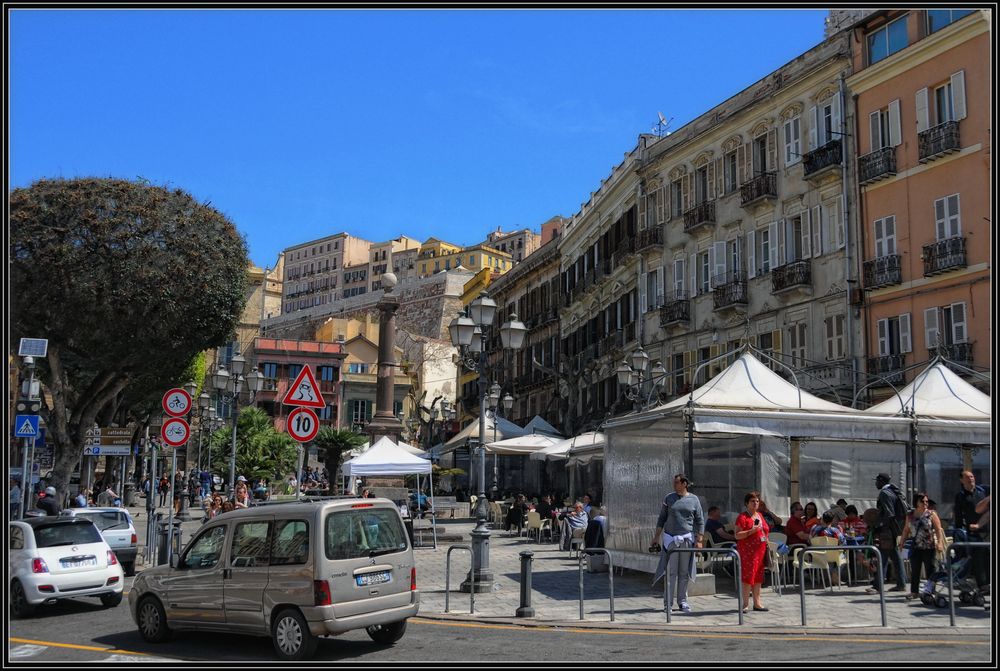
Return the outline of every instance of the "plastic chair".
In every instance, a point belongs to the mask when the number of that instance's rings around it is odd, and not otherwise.
[[[776,545],[787,544],[787,535],[783,533],[779,532],[769,532],[768,540],[775,543]]]
[[[771,572],[771,588],[780,596],[784,586],[783,581],[783,572],[788,560],[787,555],[779,555],[777,551],[778,543],[769,540],[767,543],[770,561],[770,565],[765,565],[765,573]]]
[[[528,511],[526,524],[524,528],[526,536],[530,538],[533,531],[537,543],[540,542],[541,538],[542,521],[539,513],[535,511]]]
[[[842,587],[843,583],[841,572],[841,568],[847,566],[847,560],[842,551],[838,550],[833,550],[820,553],[811,553],[812,561],[819,566],[824,566],[828,574],[831,567],[835,568],[838,579],[838,586]],[[811,539],[811,546],[835,546],[839,544],[837,538],[818,536]],[[833,586],[831,578],[831,591]]]
[[[812,552],[804,556],[800,570],[804,571],[819,571],[821,576],[821,583],[825,589],[828,576],[829,578],[828,563],[822,557],[823,553],[817,552]],[[793,567],[799,568],[799,556],[807,549],[803,546],[799,546],[794,548],[792,557]],[[812,585],[815,589],[815,573],[813,573],[812,580]]]
[[[731,577],[733,576],[733,561],[731,555],[716,553],[708,553],[705,555],[697,554],[699,558],[704,556],[707,561],[699,561],[696,565],[700,571],[703,565],[707,565],[713,574],[715,571],[715,567],[721,564],[725,573]],[[715,542],[710,533],[705,533],[703,537],[703,546],[706,548],[717,548],[736,547],[735,543],[730,541]]]

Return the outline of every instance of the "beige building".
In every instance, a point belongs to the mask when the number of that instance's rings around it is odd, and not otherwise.
[[[369,253],[369,269],[368,276],[370,285],[368,290],[375,291],[382,289],[381,276],[388,272],[395,272],[394,268],[400,264],[400,254],[407,251],[418,252],[421,244],[418,240],[401,235],[399,238],[378,243],[372,243]],[[415,272],[408,275],[404,278],[397,274],[397,280],[404,281],[416,276]],[[408,259],[405,265],[409,265]]]
[[[333,302],[343,295],[344,283],[344,269],[348,266],[364,265],[367,278],[370,242],[343,232],[316,240],[289,247],[284,250],[285,266],[282,312],[287,313]]]
[[[538,249],[541,245],[541,235],[527,228],[505,233],[498,226],[497,230],[489,233],[483,245],[496,249],[509,255],[516,264]]]

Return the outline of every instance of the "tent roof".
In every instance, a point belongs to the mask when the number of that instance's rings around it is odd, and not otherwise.
[[[943,419],[974,419],[989,420],[991,416],[991,398],[977,389],[950,370],[943,362],[937,361],[922,372],[907,386],[884,401],[866,410],[865,413],[883,415],[901,415],[904,407],[916,416]]]
[[[428,452],[414,446],[401,441],[397,445],[405,451],[416,456],[423,458],[428,458]]]
[[[544,434],[552,436],[561,436],[561,433],[552,425],[539,415],[535,415],[525,426],[524,428],[527,432],[537,434]]]
[[[487,415],[485,419],[487,439],[493,438],[495,430],[496,441],[528,434],[526,430],[507,420],[499,417],[495,418]],[[470,438],[478,440],[479,434],[479,421],[475,420],[446,442],[443,448],[434,453],[439,455],[446,453],[464,445]]]
[[[431,472],[431,462],[409,453],[387,437],[383,436],[363,454],[343,464],[343,472],[345,476],[376,475],[396,475]]]
[[[540,434],[530,434],[503,440],[487,443],[487,452],[500,455],[529,455],[538,451],[543,448],[547,448],[560,441],[560,439]]]
[[[567,458],[571,450],[592,448],[595,449],[602,449],[606,443],[605,433],[599,432],[586,432],[577,436],[559,441],[550,447],[541,449],[531,455],[531,459],[539,460],[548,459],[558,459]]]

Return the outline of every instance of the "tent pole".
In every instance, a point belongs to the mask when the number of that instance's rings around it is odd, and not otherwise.
[[[694,454],[694,436],[693,401],[689,399],[687,404],[688,412],[688,431],[687,452],[686,475],[690,480],[694,480],[693,466]]]
[[[437,550],[436,525],[436,514],[434,502],[433,487],[433,475],[432,470],[429,473],[429,482],[431,505],[432,536],[433,540],[433,548]]]
[[[800,447],[801,441],[797,438],[790,438],[789,442],[790,450],[790,496],[791,502],[798,501],[800,497],[799,486],[800,457]]]

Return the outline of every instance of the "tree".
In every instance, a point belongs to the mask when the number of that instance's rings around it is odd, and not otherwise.
[[[13,337],[41,337],[49,339],[48,357],[37,362],[39,376],[51,397],[51,407],[44,408],[49,440],[54,444],[53,483],[62,493],[80,459],[85,432],[125,389],[139,398],[187,381],[179,379],[197,352],[224,344],[234,334],[245,300],[248,260],[245,242],[228,217],[184,192],[121,178],[44,179],[12,192],[9,199]]]
[[[288,434],[277,432],[266,412],[258,408],[251,407],[241,411],[238,419],[236,461],[236,473],[251,478],[281,479],[286,473],[297,470],[299,459],[299,447]],[[230,425],[213,433],[210,438],[211,461],[216,471],[228,475],[231,458],[232,432]]]
[[[333,481],[346,453],[355,448],[359,447],[369,440],[367,436],[346,430],[338,430],[332,427],[326,426],[320,428],[313,442],[322,457],[332,482]]]

